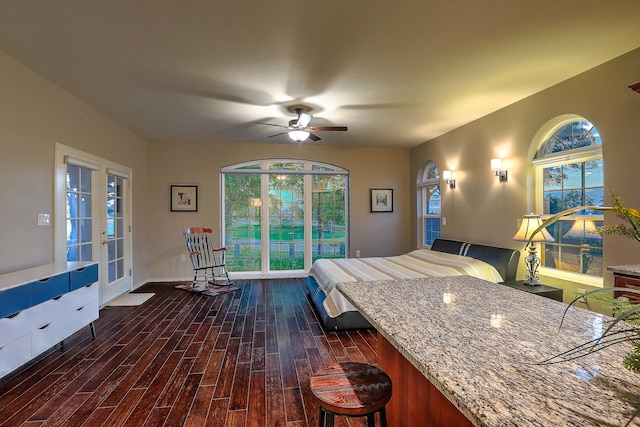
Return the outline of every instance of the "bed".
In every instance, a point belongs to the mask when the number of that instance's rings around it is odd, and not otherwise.
[[[393,280],[426,277],[434,277],[468,275],[495,282],[515,280],[520,254],[518,250],[502,248],[446,239],[436,239],[430,249],[418,249],[402,255],[390,257],[321,259],[315,261],[306,280],[308,295],[326,329],[331,331],[370,328],[370,324],[336,288],[337,283],[382,280]]]

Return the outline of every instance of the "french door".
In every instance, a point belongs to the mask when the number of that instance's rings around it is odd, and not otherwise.
[[[132,289],[132,279],[129,248],[130,232],[130,227],[127,214],[128,196],[130,182],[127,177],[107,169],[103,176],[106,180],[105,186],[100,185],[102,190],[107,189],[102,200],[107,202],[103,204],[100,233],[101,278],[102,299],[106,302]]]
[[[103,305],[112,299],[132,289],[131,255],[130,190],[130,171],[126,168],[62,145],[58,144],[56,148],[55,259],[70,261],[99,261],[100,304]]]

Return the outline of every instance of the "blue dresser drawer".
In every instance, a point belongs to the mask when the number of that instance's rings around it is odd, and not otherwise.
[[[3,318],[11,316],[21,311],[30,307],[30,288],[28,284],[0,291],[0,318]]]
[[[52,277],[34,282],[30,283],[31,302],[31,306],[34,306],[69,292],[70,290],[69,277],[69,273],[64,273]]]
[[[83,287],[98,281],[98,264],[94,264],[87,267],[70,271],[70,290],[72,291]]]

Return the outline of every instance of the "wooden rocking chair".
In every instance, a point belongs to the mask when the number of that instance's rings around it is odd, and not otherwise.
[[[220,286],[232,285],[226,267],[225,261],[226,247],[215,248],[212,229],[200,227],[192,227],[184,230],[184,234],[187,248],[194,272],[193,288],[202,287],[206,288],[209,285],[222,285]]]

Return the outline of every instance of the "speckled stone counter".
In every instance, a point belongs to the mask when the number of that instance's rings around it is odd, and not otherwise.
[[[536,363],[600,335],[609,318],[577,307],[571,307],[560,331],[559,327],[566,304],[497,284],[466,276],[438,278],[339,284],[338,288],[381,334],[461,412],[476,426],[581,426],[624,425],[635,407],[640,404],[640,376],[632,373],[622,366],[621,360],[630,348],[627,344],[614,346],[571,362],[543,366]],[[394,389],[403,385],[394,383]]]
[[[636,277],[640,277],[640,264],[632,264],[634,265],[629,265],[611,266],[607,267],[607,270],[617,274],[621,274]]]

